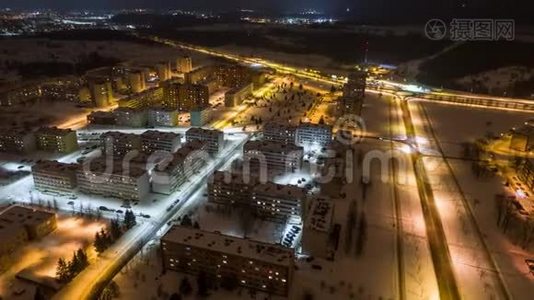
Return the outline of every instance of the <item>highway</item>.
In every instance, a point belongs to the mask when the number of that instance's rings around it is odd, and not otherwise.
[[[412,84],[408,84],[389,80],[373,79],[368,79],[368,88],[375,91],[398,92],[405,92],[410,96],[416,97],[423,101],[429,101],[445,103],[453,105],[458,105],[505,110],[534,112],[534,100],[524,99],[520,99],[474,94],[457,91],[417,87]],[[199,46],[179,42],[154,36],[144,36],[136,35],[136,36],[171,46],[212,56],[223,58],[240,63],[251,65],[259,65],[271,68],[282,74],[290,74],[300,78],[312,80],[325,84],[338,86],[346,83],[346,79],[342,76],[338,74],[333,74],[329,77],[300,68],[286,65],[260,58],[248,57],[243,56]]]
[[[412,159],[413,169],[416,176],[418,189],[426,225],[428,241],[436,274],[440,295],[440,299],[452,299],[450,300],[460,299],[460,294],[453,271],[450,254],[442,224],[441,219],[434,200],[434,196],[428,178],[425,167],[421,165],[422,159],[419,152],[414,152]],[[415,141],[416,137],[412,117],[406,101],[401,101],[401,106],[403,119],[408,140]]]

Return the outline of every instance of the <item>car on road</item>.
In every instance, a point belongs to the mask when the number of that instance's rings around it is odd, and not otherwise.
[[[70,205],[74,205],[74,201],[70,201],[66,204]]]
[[[116,210],[115,212],[119,214],[123,214],[123,211],[121,210]]]
[[[110,209],[105,206],[101,206],[100,205],[99,210],[104,211],[110,211]]]

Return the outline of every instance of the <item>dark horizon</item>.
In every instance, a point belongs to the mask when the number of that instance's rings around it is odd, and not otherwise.
[[[268,13],[284,13],[300,11],[311,9],[320,11],[332,15],[345,17],[351,19],[384,21],[403,20],[407,21],[412,20],[417,21],[437,17],[459,18],[463,17],[512,18],[520,20],[528,20],[528,13],[533,10],[534,5],[525,0],[513,0],[505,2],[497,0],[445,0],[438,3],[421,0],[360,0],[356,1],[346,0],[298,0],[294,1],[278,0],[209,0],[186,1],[156,0],[151,1],[143,0],[115,0],[111,1],[99,0],[89,2],[61,0],[25,0],[15,1],[0,0],[0,7],[18,9],[49,9],[62,10],[85,9],[132,9],[139,8],[163,10],[168,9],[178,9],[221,12],[243,9],[250,9]]]

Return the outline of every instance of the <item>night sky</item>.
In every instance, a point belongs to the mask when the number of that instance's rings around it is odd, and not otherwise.
[[[195,9],[219,11],[228,11],[242,8],[267,10],[278,12],[298,11],[304,9],[315,9],[330,13],[346,13],[346,8],[350,9],[349,15],[388,18],[420,19],[425,17],[442,16],[459,17],[472,16],[476,17],[483,16],[517,17],[532,12],[533,7],[532,0],[400,0],[93,0],[89,1],[85,0],[0,0],[1,7],[26,8],[77,9],[82,8],[98,9],[135,8],[150,8],[163,9],[172,8]]]

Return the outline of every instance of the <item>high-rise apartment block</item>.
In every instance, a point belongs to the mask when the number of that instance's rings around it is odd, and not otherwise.
[[[286,124],[274,122],[269,122],[264,125],[263,130],[263,139],[265,140],[279,142],[287,144],[295,144],[296,139],[296,135],[297,127]]]
[[[67,194],[73,194],[77,186],[77,173],[79,165],[75,164],[61,163],[57,161],[47,161],[43,160],[38,162],[32,166],[32,172],[35,188],[39,191],[45,193],[66,195]]]
[[[181,141],[181,136],[178,134],[170,132],[166,132],[151,130],[141,133],[141,150],[146,154],[151,154],[157,151],[163,151],[173,153],[180,147]]]
[[[186,131],[186,139],[189,143],[191,141],[198,140],[203,141],[207,143],[207,149],[210,154],[215,155],[219,153],[224,147],[224,132],[217,130],[205,129],[197,127],[193,127]]]
[[[237,280],[238,284],[245,287],[283,296],[288,296],[294,270],[294,253],[292,249],[276,245],[263,243],[221,234],[209,232],[187,227],[174,226],[161,238],[161,245],[164,269],[195,274],[204,272],[210,280],[221,281],[228,278]]]
[[[316,145],[322,148],[332,142],[332,126],[324,124],[301,123],[298,127],[296,133],[296,144],[303,146],[312,146]]]
[[[208,162],[209,157],[204,156],[207,150],[207,143],[199,140],[194,140],[188,142],[175,152],[171,161],[162,168],[156,168],[152,174],[152,190],[157,193],[165,194],[169,195],[175,192],[196,173],[200,171]]]
[[[265,171],[269,174],[274,174],[286,172],[293,172],[300,167],[303,154],[303,148],[299,146],[272,141],[261,141],[256,140],[252,141],[248,141],[244,146],[244,158],[245,164],[249,164],[251,170],[255,172],[260,172]]]
[[[43,127],[36,131],[37,148],[42,151],[62,153],[70,153],[78,150],[77,134],[76,131],[69,129],[62,129],[55,127]]]

